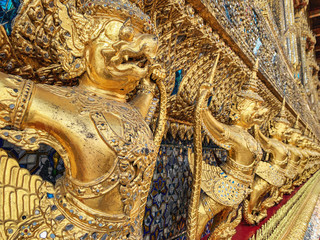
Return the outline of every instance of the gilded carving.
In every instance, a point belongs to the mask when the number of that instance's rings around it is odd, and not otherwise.
[[[188,161],[192,172],[193,182],[187,222],[187,238],[199,240],[208,221],[214,217],[210,239],[230,239],[235,233],[235,228],[243,218],[249,224],[258,224],[266,215],[268,209],[314,175],[320,167],[319,127],[315,94],[319,69],[313,55],[315,37],[308,28],[304,13],[307,0],[283,1],[252,0],[247,1],[171,0],[164,1],[120,0],[30,0],[23,3],[14,21],[11,35],[7,35],[5,28],[0,25],[0,138],[26,150],[37,150],[42,142],[54,148],[64,160],[65,174],[55,186],[21,168],[16,160],[0,149],[0,203],[0,239],[37,239],[41,238],[72,239],[143,239],[142,226],[145,208],[159,147],[163,136],[170,132],[170,138],[193,141],[193,152],[189,145]],[[225,161],[213,155],[211,161],[204,161],[202,153],[204,141],[214,143],[219,150],[228,153]],[[278,226],[281,219],[286,219],[303,211],[295,211],[304,204],[295,196],[284,209],[292,208],[288,217],[281,211],[271,222]],[[288,232],[289,236],[301,235],[301,229],[296,225],[306,221],[311,211],[309,205],[306,216],[298,220]],[[316,182],[314,176],[297,196],[308,197]],[[280,100],[284,99],[282,107],[279,113]],[[275,226],[276,232],[284,233]],[[296,120],[293,128],[288,126]]]
[[[26,149],[37,149],[40,143],[46,143],[56,148],[65,161],[66,172],[64,177],[54,186],[38,177],[32,176],[2,151],[1,156],[1,176],[5,177],[0,181],[1,191],[1,229],[0,234],[2,239],[39,238],[77,239],[89,237],[96,239],[142,239],[141,226],[157,153],[162,137],[166,115],[166,91],[162,82],[165,77],[163,70],[154,60],[158,46],[155,29],[148,16],[135,5],[125,0],[118,0],[106,4],[99,1],[72,1],[67,4],[60,1],[45,2],[36,0],[22,6],[10,38],[14,52],[20,55],[19,63],[29,65],[34,71],[30,81],[0,72],[0,111],[1,127],[10,127],[0,131],[1,137]],[[157,86],[160,96],[160,106],[157,128],[153,135],[144,119],[156,108],[152,103]],[[34,81],[49,84],[75,86],[66,87],[35,84]],[[127,95],[137,88],[137,92],[130,102]]]
[[[204,162],[202,162],[202,172],[193,172],[197,177],[201,173],[201,191],[199,206],[193,210],[198,210],[198,219],[197,228],[195,232],[195,239],[200,239],[202,233],[208,221],[220,212],[224,212],[224,216],[228,216],[225,212],[238,212],[237,207],[248,195],[251,191],[250,188],[253,183],[254,171],[256,165],[260,160],[262,156],[262,151],[260,145],[248,131],[248,129],[255,125],[259,125],[263,122],[264,117],[268,110],[262,106],[264,101],[258,93],[257,77],[256,74],[258,65],[258,61],[249,80],[243,84],[240,91],[235,96],[231,114],[233,125],[226,125],[216,120],[208,108],[203,108],[201,116],[202,126],[208,136],[221,146],[229,151],[227,161],[218,167]],[[225,238],[231,237],[235,232],[233,226],[238,224],[237,218],[233,219],[229,218],[225,218],[216,224],[218,226],[212,234],[212,239]],[[197,160],[193,163],[191,158],[190,164],[195,165]],[[238,218],[242,215],[238,213]]]
[[[259,129],[256,129],[255,134],[257,138],[268,155],[268,161],[261,161],[259,162],[255,171],[256,176],[252,188],[252,192],[249,200],[245,200],[244,211],[245,220],[250,224],[255,224],[260,222],[263,218],[267,216],[267,209],[272,206],[281,199],[279,188],[285,183],[286,179],[285,173],[287,164],[290,157],[290,152],[287,146],[282,142],[287,138],[285,134],[289,126],[289,122],[286,118],[285,105],[285,99],[284,101],[281,110],[270,122],[269,131],[270,137],[263,135]],[[264,200],[264,197],[269,191],[270,197]]]
[[[293,182],[296,177],[298,173],[298,168],[303,156],[298,146],[301,144],[302,140],[301,130],[299,128],[299,117],[297,117],[297,119],[293,127],[288,130],[289,134],[287,147],[289,148],[290,153],[290,157],[288,160],[288,164],[287,164],[285,173],[286,177],[286,183],[280,188],[280,192],[287,194],[287,193],[291,193],[294,189],[294,187]]]

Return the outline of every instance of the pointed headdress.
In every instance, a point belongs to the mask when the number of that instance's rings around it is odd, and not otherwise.
[[[283,98],[282,106],[280,111],[273,119],[274,122],[279,122],[280,124],[280,122],[285,124],[289,126],[290,124],[286,117],[285,104],[285,98]]]
[[[264,101],[258,93],[259,92],[259,88],[257,80],[257,73],[259,64],[259,60],[257,60],[253,68],[251,77],[250,77],[248,81],[243,84],[239,93],[236,95],[244,98],[248,98],[251,99],[255,101],[262,102]]]
[[[301,134],[302,133],[299,127],[299,122],[300,116],[298,115],[296,119],[296,121],[292,129],[292,132],[295,132]]]
[[[131,2],[127,0],[76,0],[76,7],[79,12],[90,16],[96,18],[115,18],[115,17],[126,20],[124,19],[130,18],[133,25],[138,26],[143,29],[147,32],[155,32],[155,28],[149,16],[143,12],[136,4]]]

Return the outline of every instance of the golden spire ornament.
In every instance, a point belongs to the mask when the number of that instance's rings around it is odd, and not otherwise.
[[[289,126],[290,122],[289,124],[289,121],[287,120],[285,107],[286,101],[284,96],[282,104],[281,109],[277,115],[273,118],[273,121],[279,122],[280,124],[280,122],[285,124]]]
[[[259,88],[257,80],[257,75],[259,64],[259,59],[257,59],[254,66],[253,67],[251,77],[243,84],[239,93],[237,93],[237,95],[245,98],[249,98],[256,101],[264,102],[264,101],[258,93],[259,93]]]

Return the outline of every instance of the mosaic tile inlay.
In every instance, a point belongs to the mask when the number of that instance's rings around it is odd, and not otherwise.
[[[15,17],[17,14],[20,4],[20,0],[0,0],[0,25],[4,25],[5,28],[8,34],[10,34],[12,29],[12,22]]]
[[[312,216],[308,225],[308,227],[306,233],[304,237],[304,240],[319,240],[320,238],[320,197],[319,197]]]

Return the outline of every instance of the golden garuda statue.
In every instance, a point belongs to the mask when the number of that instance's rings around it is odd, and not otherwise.
[[[190,211],[196,211],[194,219],[191,219],[192,212],[189,215],[188,237],[199,240],[208,221],[218,214],[223,213],[221,218],[217,220],[215,225],[216,229],[212,233],[211,239],[229,239],[235,232],[234,227],[238,225],[241,219],[241,211],[239,208],[240,203],[250,194],[254,178],[254,170],[257,164],[261,160],[262,154],[262,150],[259,143],[248,131],[253,126],[262,124],[266,115],[269,110],[263,106],[264,100],[259,94],[259,87],[257,81],[258,60],[250,77],[242,86],[240,90],[234,98],[231,110],[232,125],[228,125],[220,122],[212,115],[211,111],[207,108],[206,103],[199,107],[198,114],[195,118],[201,125],[205,132],[215,143],[228,151],[228,159],[219,166],[212,165],[203,161],[200,154],[195,150],[195,158],[191,157],[189,161],[193,169],[194,180],[194,184],[200,183],[202,191],[198,195],[194,194],[191,201],[198,197],[198,205],[188,209]],[[200,89],[200,93],[202,91],[209,96],[209,91]],[[196,141],[193,145],[197,146]],[[199,94],[199,98],[203,95]]]
[[[269,131],[270,137],[265,136],[259,129],[255,129],[255,135],[261,144],[262,148],[267,152],[269,157],[268,161],[260,161],[257,165],[255,172],[256,176],[253,185],[249,200],[245,200],[244,207],[244,219],[250,224],[257,224],[264,218],[267,216],[267,209],[274,205],[278,201],[281,199],[279,191],[280,187],[285,184],[286,178],[285,173],[288,160],[290,156],[290,152],[286,144],[282,142],[286,139],[287,134],[287,130],[290,124],[286,117],[285,104],[285,100],[284,98],[281,110],[269,123]],[[269,193],[269,197],[265,199],[266,193]]]
[[[313,153],[312,152],[313,145],[312,147],[313,141],[313,140],[309,138],[308,133],[307,135],[308,128],[306,128],[303,135],[301,135],[301,140],[299,146],[300,151],[302,156],[300,163],[297,170],[297,175],[293,183],[294,186],[298,186],[302,184],[304,182],[303,179],[304,179],[303,175],[305,168],[309,161],[312,157]]]
[[[288,160],[288,162],[285,173],[286,179],[286,183],[280,188],[280,192],[285,194],[290,193],[294,190],[294,187],[293,182],[296,177],[298,173],[298,168],[300,163],[303,158],[303,156],[299,147],[302,142],[302,133],[300,129],[299,128],[299,116],[298,116],[294,125],[294,126],[288,129],[289,136],[288,137],[288,142],[287,146],[289,149],[290,153],[290,157]]]
[[[31,0],[23,3],[16,18],[10,39],[1,29],[1,48],[5,53],[6,59],[1,62],[0,85],[0,137],[26,149],[34,150],[38,148],[40,143],[45,143],[55,148],[63,159],[66,169],[65,175],[54,186],[37,176],[31,176],[27,170],[21,169],[16,161],[8,157],[5,151],[0,150],[0,239],[142,239],[142,221],[159,145],[163,134],[166,111],[166,93],[162,81],[165,75],[159,66],[153,60],[157,53],[158,41],[151,19],[135,5],[126,0],[76,0],[72,1],[54,0]],[[160,103],[157,128],[153,135],[145,120],[157,107],[153,99],[156,89],[160,94]]]
[[[319,158],[319,149],[318,144],[314,139],[313,140],[311,135],[312,133],[310,130],[308,134],[308,128],[306,128],[303,135],[302,140],[303,138],[301,145],[300,143],[302,158],[297,171],[298,173],[296,179],[294,179],[293,185],[295,186],[299,186],[303,183],[307,181],[307,179],[311,177],[311,168],[317,169],[319,167],[315,167],[317,162]]]

